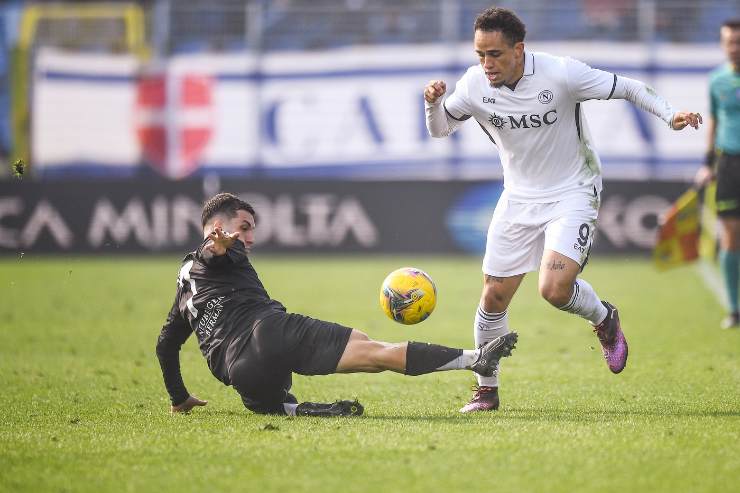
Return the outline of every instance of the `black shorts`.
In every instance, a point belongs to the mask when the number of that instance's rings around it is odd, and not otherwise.
[[[352,329],[335,323],[327,322],[296,314],[288,314],[278,313],[258,322],[247,344],[228,369],[232,386],[238,391],[246,407],[254,412],[284,414],[282,403],[296,403],[295,397],[289,393],[292,382],[291,376],[293,372],[305,375],[322,375],[334,373],[348,342]]]
[[[723,216],[740,217],[740,154],[733,154],[721,153],[717,159],[717,169],[716,173],[717,183],[716,196],[717,212],[719,216]]]

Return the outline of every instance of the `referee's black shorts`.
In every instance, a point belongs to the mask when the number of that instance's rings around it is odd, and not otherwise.
[[[740,217],[740,154],[734,154],[722,153],[718,155],[717,162],[716,176],[717,184],[716,195],[717,213],[719,216],[732,217]]]
[[[335,323],[318,320],[298,314],[279,313],[270,316],[257,323],[248,343],[230,366],[229,375],[232,385],[239,393],[245,406],[254,412],[284,414],[282,403],[295,403],[297,399],[289,392],[292,383],[291,372],[306,375],[322,375],[334,373],[348,342],[352,329]]]

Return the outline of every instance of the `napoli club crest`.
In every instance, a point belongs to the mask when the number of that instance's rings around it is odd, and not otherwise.
[[[543,104],[547,104],[551,102],[553,99],[553,93],[549,90],[542,90],[538,95],[538,101]]]

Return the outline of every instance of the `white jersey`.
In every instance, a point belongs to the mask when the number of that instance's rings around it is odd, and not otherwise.
[[[647,105],[637,104],[662,118],[670,125],[673,109],[642,83],[593,68],[575,59],[559,57],[539,52],[524,52],[524,74],[513,90],[505,86],[498,88],[491,86],[481,65],[471,66],[457,83],[454,93],[443,102],[446,119],[450,124],[449,131],[432,131],[439,104],[427,104],[427,119],[431,135],[442,136],[452,132],[464,121],[473,117],[498,149],[503,168],[504,185],[510,200],[525,202],[553,202],[573,194],[582,192],[597,193],[601,191],[601,163],[593,147],[580,103],[590,99],[609,99],[613,97],[622,97],[633,100],[636,93],[640,92],[639,98],[648,100]]]

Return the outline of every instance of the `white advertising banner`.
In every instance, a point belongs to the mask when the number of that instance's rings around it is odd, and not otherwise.
[[[38,173],[90,170],[134,170],[148,164],[167,176],[178,178],[197,173],[217,172],[238,175],[300,175],[390,178],[480,178],[501,176],[496,149],[477,124],[470,122],[453,139],[431,139],[425,132],[422,91],[428,79],[445,79],[450,89],[468,66],[477,62],[471,46],[408,46],[340,49],[331,51],[264,54],[257,58],[246,53],[178,55],[153,66],[143,67],[132,57],[104,55],[73,55],[56,51],[42,51],[35,60],[32,105],[32,160]],[[605,176],[634,177],[686,177],[698,166],[706,144],[706,130],[673,132],[661,121],[623,101],[591,101],[583,104],[588,124],[603,161]],[[667,46],[651,50],[641,45],[609,44],[533,44],[527,48],[576,57],[598,68],[646,81],[678,108],[708,113],[707,73],[723,59],[716,46]]]
[[[66,54],[50,50],[42,50],[37,57],[32,89],[32,105],[31,128],[33,162],[40,167],[66,165],[129,166],[140,161],[139,146],[136,139],[133,115],[136,95],[136,79],[140,68],[137,60],[130,56],[111,56]]]

